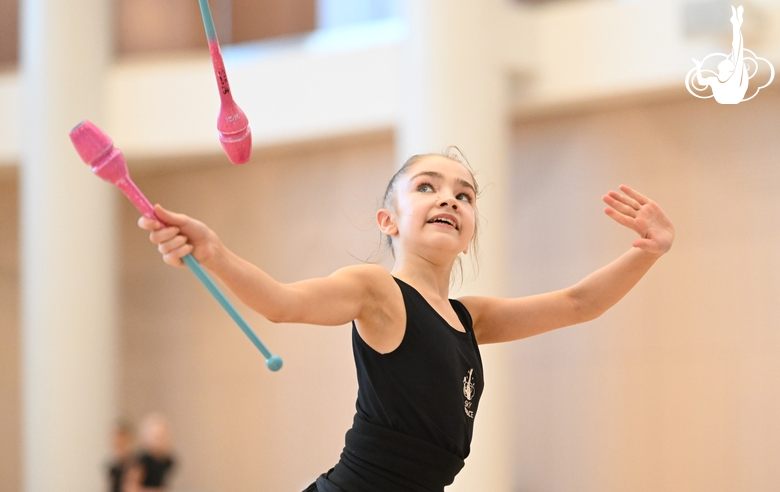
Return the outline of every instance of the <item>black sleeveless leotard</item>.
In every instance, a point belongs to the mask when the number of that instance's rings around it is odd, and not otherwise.
[[[461,332],[451,327],[415,289],[399,279],[395,279],[402,293],[407,317],[405,335],[398,348],[387,354],[380,354],[367,345],[359,335],[353,321],[353,345],[359,388],[353,427],[347,433],[345,447],[338,464],[316,481],[317,490],[321,492],[349,492],[400,491],[441,492],[445,486],[451,484],[469,453],[474,419],[484,384],[481,358],[474,334],[470,314],[459,301],[449,300],[467,332]]]

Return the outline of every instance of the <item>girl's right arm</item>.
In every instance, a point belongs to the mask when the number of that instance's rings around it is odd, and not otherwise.
[[[359,265],[342,268],[328,277],[308,280],[287,284],[280,283],[259,268],[236,255],[222,244],[217,235],[204,224],[185,215],[170,212],[159,205],[155,205],[155,213],[167,226],[142,216],[138,222],[140,228],[152,231],[149,239],[156,244],[166,263],[175,266],[184,265],[180,258],[191,253],[199,263],[214,274],[246,305],[273,322],[302,323],[331,326],[341,325],[356,319],[366,319],[381,305],[382,289],[375,286],[383,285],[388,272],[378,265]]]

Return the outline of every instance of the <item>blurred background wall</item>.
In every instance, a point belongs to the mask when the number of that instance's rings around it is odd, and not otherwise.
[[[727,2],[581,0],[530,2],[489,1],[474,8],[463,2],[212,1],[212,7],[235,97],[250,119],[255,137],[253,160],[239,168],[228,163],[218,146],[214,125],[218,102],[196,1],[159,1],[111,1],[111,54],[99,113],[85,115],[108,132],[127,156],[132,177],[151,200],[206,221],[232,249],[283,282],[327,275],[339,267],[365,260],[391,265],[372,218],[390,175],[404,157],[457,143],[470,159],[482,187],[486,230],[483,272],[461,288],[518,297],[568,286],[628,249],[633,235],[605,217],[600,196],[625,182],[659,202],[677,226],[677,243],[625,300],[598,320],[500,347],[486,347],[486,398],[477,421],[473,453],[451,490],[518,491],[770,491],[780,489],[779,358],[780,262],[774,252],[780,233],[773,212],[780,204],[777,134],[780,94],[772,84],[753,100],[731,107],[693,98],[683,87],[692,59],[731,49]],[[172,487],[181,491],[299,491],[336,462],[353,415],[356,387],[348,327],[275,326],[245,308],[239,308],[270,348],[285,358],[285,368],[276,374],[187,270],[167,268],[136,225],[137,211],[122,197],[94,204],[115,211],[115,323],[103,328],[115,336],[110,407],[92,427],[103,439],[63,443],[95,459],[80,463],[78,481],[63,476],[61,490],[101,490],[112,419],[136,421],[152,410],[170,418],[179,464]],[[37,442],[61,439],[57,427],[89,426],[81,416],[62,411],[42,439],[29,429],[39,414],[24,403],[33,347],[23,312],[26,265],[20,258],[25,200],[25,169],[34,165],[23,147],[22,109],[31,97],[21,83],[18,13],[46,3],[0,0],[0,482],[0,491],[39,491],[32,476],[46,471],[46,456],[31,454]],[[780,5],[757,0],[745,5],[745,45],[776,64],[780,59]],[[61,186],[94,179],[76,156],[63,151],[62,164],[79,170]],[[79,248],[81,237],[64,237],[50,248]],[[84,401],[96,397],[77,385],[61,389]],[[95,274],[92,261],[75,265],[85,278]]]

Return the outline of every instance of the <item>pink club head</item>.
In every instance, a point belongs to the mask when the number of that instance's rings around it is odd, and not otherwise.
[[[233,100],[229,93],[223,98],[217,123],[217,127],[219,134],[219,140],[229,160],[234,164],[244,164],[250,160],[252,149],[252,136],[247,117],[244,113]]]
[[[121,152],[115,148],[111,139],[90,121],[84,120],[71,130],[69,136],[76,150],[84,162],[91,166],[94,173],[103,179],[115,185],[121,180],[128,178],[128,171],[125,160]]]
[[[91,166],[93,173],[108,182],[118,187],[138,209],[145,216],[161,222],[156,216],[153,207],[149,201],[131,180],[125,160],[121,152],[113,146],[113,142],[106,134],[86,119],[77,125],[70,133],[71,141],[83,161]]]

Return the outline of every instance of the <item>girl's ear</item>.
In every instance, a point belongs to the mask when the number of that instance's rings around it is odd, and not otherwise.
[[[378,226],[383,235],[392,236],[397,234],[398,230],[397,226],[395,222],[395,218],[390,210],[384,208],[377,211],[376,218]]]

